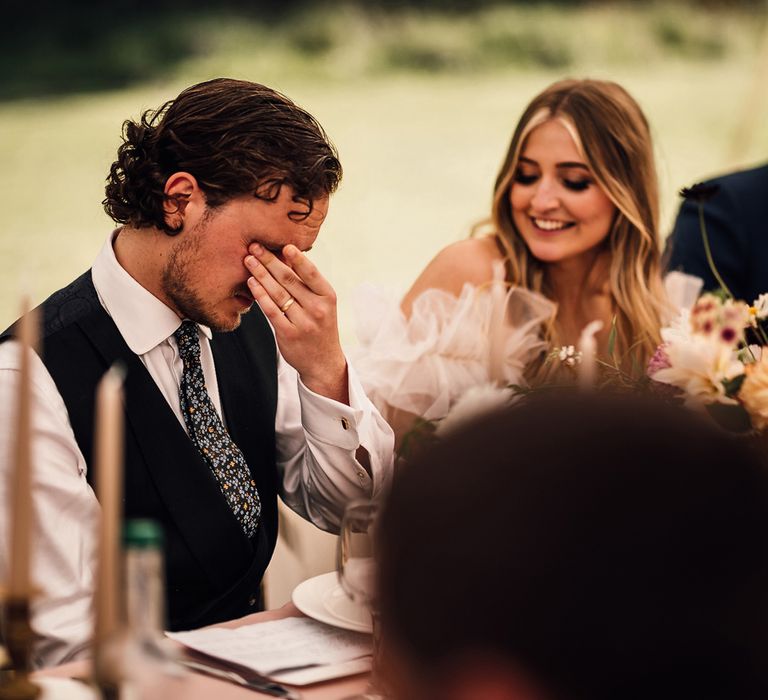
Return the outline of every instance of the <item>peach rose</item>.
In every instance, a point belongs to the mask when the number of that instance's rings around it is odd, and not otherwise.
[[[763,353],[759,361],[745,366],[746,377],[739,391],[739,397],[750,416],[754,427],[758,429],[762,429],[768,426],[768,353]]]

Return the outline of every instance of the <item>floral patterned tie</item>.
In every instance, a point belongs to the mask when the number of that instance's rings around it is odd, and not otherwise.
[[[261,505],[257,489],[243,454],[234,442],[225,428],[208,394],[200,360],[200,348],[197,325],[193,321],[185,320],[174,334],[183,364],[180,392],[180,402],[186,425],[191,439],[214,474],[227,501],[249,539],[255,533],[260,519]]]

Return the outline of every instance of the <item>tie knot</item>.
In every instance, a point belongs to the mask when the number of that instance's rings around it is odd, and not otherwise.
[[[194,357],[199,357],[200,353],[200,349],[197,325],[192,321],[186,319],[174,333],[179,350],[180,357],[184,360]]]

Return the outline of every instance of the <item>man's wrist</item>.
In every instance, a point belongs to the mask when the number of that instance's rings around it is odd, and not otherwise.
[[[344,404],[349,405],[349,395],[348,372],[346,359],[342,357],[341,363],[335,368],[320,374],[307,375],[299,373],[300,378],[305,387],[314,393],[329,399],[337,401]]]

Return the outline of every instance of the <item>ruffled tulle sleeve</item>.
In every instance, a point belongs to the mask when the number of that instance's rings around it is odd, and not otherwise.
[[[554,305],[541,295],[519,288],[508,288],[504,282],[497,280],[480,289],[466,283],[458,297],[439,289],[428,289],[414,301],[410,318],[406,319],[397,301],[369,284],[361,288],[356,298],[355,311],[359,345],[351,354],[351,359],[369,396],[386,418],[394,409],[404,411],[431,421],[443,418],[452,406],[470,387],[491,382],[501,385],[524,384],[523,373],[526,365],[545,349],[542,333],[543,326],[554,314]]]

